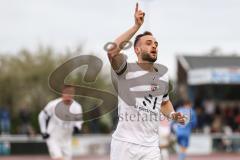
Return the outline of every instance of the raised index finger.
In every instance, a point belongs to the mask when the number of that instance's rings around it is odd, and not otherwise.
[[[136,3],[135,12],[139,11],[138,10],[138,3]]]

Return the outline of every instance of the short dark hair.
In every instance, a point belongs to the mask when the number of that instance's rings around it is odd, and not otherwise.
[[[134,47],[135,47],[137,43],[140,39],[142,37],[147,35],[151,35],[152,37],[152,33],[148,31],[145,31],[145,32],[136,36],[134,43]]]
[[[189,99],[185,99],[183,103],[185,105],[191,105],[192,103]]]
[[[75,89],[75,87],[73,85],[65,84],[62,86],[62,91],[66,89],[72,88]]]

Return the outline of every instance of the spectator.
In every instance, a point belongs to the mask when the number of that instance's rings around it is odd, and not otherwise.
[[[203,127],[204,128],[206,121],[206,119],[204,111],[202,107],[196,107],[196,113],[198,121],[197,122],[197,127],[196,127],[198,131],[202,131]]]
[[[212,125],[211,124],[213,120],[213,118],[212,118],[214,114],[215,110],[215,105],[213,101],[211,100],[206,100],[204,103],[204,107],[206,114],[206,122],[208,122],[208,125]]]
[[[10,132],[10,114],[7,108],[8,107],[3,107],[1,108],[0,109],[0,130],[1,128],[0,133],[3,134],[9,134]]]
[[[239,109],[240,111],[239,107],[236,107],[235,114],[234,118],[235,116],[235,122],[236,126],[235,130],[236,132],[240,132],[240,113]]]
[[[211,130],[212,133],[221,132],[222,132],[222,123],[221,116],[217,115],[215,115],[212,125]]]
[[[89,122],[90,132],[93,133],[100,133],[100,124],[101,126],[99,116],[100,116],[100,111],[98,107],[97,106],[96,104],[94,107],[94,111],[92,115],[91,116],[95,117],[99,117],[92,120],[90,121]]]
[[[31,124],[31,113],[27,107],[22,107],[19,112],[20,126],[19,130],[19,134],[34,135],[35,133],[35,132]]]
[[[178,160],[185,160],[186,158],[186,152],[189,145],[189,141],[191,133],[193,128],[195,128],[197,123],[197,119],[195,111],[192,108],[192,103],[188,100],[186,100],[183,104],[183,106],[177,109],[179,110],[176,110],[186,116],[186,119],[188,119],[185,125],[181,125],[179,124],[173,123],[173,130],[175,131],[177,138],[177,142],[179,146]]]

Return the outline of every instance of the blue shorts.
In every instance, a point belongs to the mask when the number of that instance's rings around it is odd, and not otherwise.
[[[178,135],[177,137],[177,141],[180,146],[187,148],[189,145],[189,136],[185,135]]]

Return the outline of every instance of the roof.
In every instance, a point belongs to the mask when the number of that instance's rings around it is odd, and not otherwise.
[[[179,58],[180,62],[180,63],[184,63],[183,66],[185,66],[185,69],[192,69],[207,68],[211,68],[228,67],[240,67],[240,56],[182,56]]]

